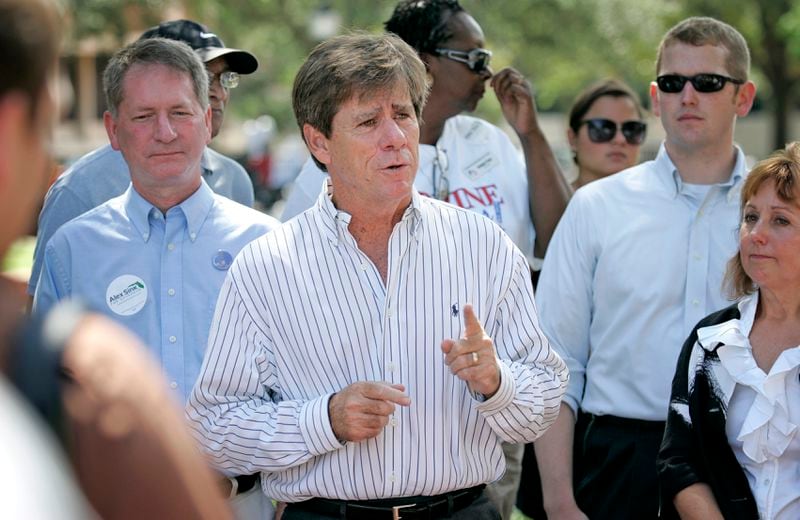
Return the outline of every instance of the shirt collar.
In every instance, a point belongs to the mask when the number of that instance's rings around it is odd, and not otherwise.
[[[341,242],[345,233],[349,233],[347,229],[352,217],[349,213],[336,208],[332,201],[333,186],[330,182],[330,177],[326,177],[323,183],[321,192],[313,211],[318,217],[321,231],[336,247]],[[422,222],[422,208],[423,202],[422,197],[414,187],[412,193],[411,203],[406,209],[401,219],[401,223],[409,223],[412,236],[416,236]]]
[[[753,325],[759,297],[758,292],[741,299],[737,304],[740,314],[739,319],[734,319],[718,324],[697,329],[698,342],[706,351],[712,351],[721,344],[726,345],[734,345],[738,347],[743,347],[748,345],[748,338]]]
[[[657,155],[654,161],[655,165],[655,169],[663,183],[665,188],[676,198],[681,192],[683,182],[676,167],[667,153],[664,142],[662,142]],[[729,188],[741,186],[741,182],[747,171],[746,159],[742,150],[737,145],[733,145],[737,156],[730,177],[725,181],[715,185],[727,189],[727,196],[729,203],[734,198],[738,196],[738,190]]]
[[[189,197],[177,206],[169,209],[167,213],[181,211],[185,216],[190,239],[193,243],[199,234],[200,229],[214,204],[214,194],[202,178],[200,187]],[[162,219],[163,217],[159,209],[141,196],[131,183],[123,196],[125,210],[134,227],[146,243],[150,237],[150,219]]]

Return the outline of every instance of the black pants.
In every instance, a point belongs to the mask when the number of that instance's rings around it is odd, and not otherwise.
[[[665,423],[660,421],[645,421],[619,418],[611,416],[592,416],[589,422],[584,440],[581,474],[577,477],[576,498],[579,507],[593,520],[655,519],[658,515],[659,495],[656,465],[656,457],[662,440]]]
[[[445,518],[448,520],[501,520],[501,515],[483,492],[473,503],[466,507]],[[294,508],[290,502],[283,514],[282,520],[341,520],[337,517],[327,516],[305,511],[295,507]]]

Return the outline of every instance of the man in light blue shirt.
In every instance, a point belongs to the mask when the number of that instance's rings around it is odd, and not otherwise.
[[[131,184],[125,192],[62,226],[46,246],[42,271],[34,300],[34,313],[44,313],[58,300],[74,297],[130,328],[153,351],[180,403],[185,402],[197,378],[204,355],[214,306],[227,270],[242,247],[279,224],[275,219],[213,193],[202,176],[201,157],[211,136],[212,109],[208,101],[208,75],[199,57],[185,43],[159,38],[139,40],[118,52],[111,60],[102,77],[109,110],[103,116],[112,149],[121,151],[129,167]],[[271,505],[258,487],[256,476],[232,478],[232,505],[240,518],[259,518]],[[235,496],[236,491],[255,491]]]
[[[58,228],[75,217],[123,193],[131,182],[128,167],[121,153],[108,144],[81,157],[63,174],[55,182],[48,192],[39,216],[37,238],[34,254],[34,262],[27,292],[32,296],[35,292],[43,261],[45,246]],[[258,65],[256,58],[248,52],[225,47],[221,39],[196,22],[185,20],[177,20],[163,23],[146,31],[140,38],[163,37],[182,41],[191,46],[204,62],[211,78],[208,93],[212,111],[212,140],[219,132],[223,122],[225,108],[229,98],[229,89],[237,87],[239,74],[249,74],[255,71]],[[214,192],[247,206],[252,206],[254,201],[253,185],[247,173],[239,163],[207,147],[201,161],[203,179]]]
[[[186,399],[200,368],[216,297],[229,265],[242,247],[278,224],[276,220],[212,192],[201,173],[201,158],[210,137],[211,108],[208,103],[206,73],[192,68],[199,60],[188,61],[183,51],[188,47],[164,39],[148,39],[121,51],[103,74],[109,109],[104,118],[112,149],[120,150],[130,168],[131,184],[125,192],[61,226],[45,248],[43,268],[34,302],[34,312],[43,312],[64,297],[80,297],[97,310],[126,325],[154,350],[179,397]]]
[[[756,88],[748,78],[750,59],[745,39],[733,27],[710,18],[690,18],[673,27],[662,40],[656,66],[657,78],[650,90],[655,114],[660,117],[666,136],[656,159],[592,183],[577,191],[558,225],[546,256],[537,292],[544,332],[570,367],[570,383],[555,426],[535,443],[547,517],[561,518],[655,518],[660,510],[655,459],[662,439],[670,394],[670,385],[682,342],[697,322],[708,313],[729,305],[721,289],[726,263],[737,251],[736,232],[739,213],[739,191],[746,172],[744,154],[733,142],[735,121],[750,112]],[[580,439],[579,469],[573,494],[572,457],[575,414],[580,407],[591,418],[586,434]]]

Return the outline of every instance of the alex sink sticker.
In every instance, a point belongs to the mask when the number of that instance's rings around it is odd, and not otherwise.
[[[129,316],[138,313],[144,306],[147,300],[148,291],[144,282],[140,277],[130,274],[126,274],[118,277],[111,282],[108,287],[106,293],[106,302],[109,308],[115,313],[122,316]]]

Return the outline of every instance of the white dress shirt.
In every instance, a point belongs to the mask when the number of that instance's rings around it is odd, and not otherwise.
[[[698,330],[698,342],[709,351],[722,343],[716,350],[721,364],[714,367],[716,387],[720,400],[727,408],[726,433],[733,452],[744,471],[759,510],[760,517],[764,519],[788,520],[800,518],[800,436],[797,429],[800,424],[800,346],[783,351],[766,374],[756,363],[749,340],[759,300],[757,293],[739,302],[741,319],[731,321]]]
[[[438,494],[499,479],[505,468],[500,441],[523,442],[533,441],[555,420],[567,377],[566,368],[539,330],[527,262],[508,237],[487,218],[414,193],[412,202],[390,237],[388,275],[385,285],[375,265],[359,249],[348,229],[349,215],[336,209],[325,191],[313,208],[246,247],[235,261],[221,291],[210,336],[208,355],[186,410],[198,437],[216,467],[232,475],[261,471],[265,494],[289,503],[315,497],[365,499]],[[356,381],[382,381],[405,384],[411,406],[397,407],[386,428],[375,439],[341,444],[334,435],[328,415],[330,395]],[[444,338],[460,338],[463,327],[462,307],[470,302],[493,342],[500,361],[501,384],[496,394],[487,400],[471,393],[465,382],[451,374],[439,346]]]
[[[744,154],[736,148],[736,162],[729,180],[705,190],[684,184],[662,144],[656,159],[584,186],[575,193],[557,227],[546,256],[537,291],[543,330],[570,369],[570,380],[565,401],[574,411],[579,407],[592,414],[658,421],[666,420],[672,379],[681,345],[698,321],[709,313],[729,305],[721,286],[727,261],[736,253],[740,190],[745,171]]]

